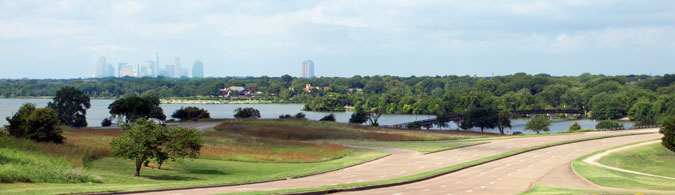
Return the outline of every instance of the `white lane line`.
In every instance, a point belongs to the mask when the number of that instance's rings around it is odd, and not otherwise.
[[[468,190],[465,192],[469,193],[473,191],[474,190]]]

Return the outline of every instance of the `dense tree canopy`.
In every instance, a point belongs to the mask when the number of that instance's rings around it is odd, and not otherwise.
[[[10,125],[5,126],[10,134],[11,135],[18,138],[24,138],[39,142],[63,143],[65,138],[61,135],[62,131],[60,128],[60,123],[57,112],[50,108],[36,108],[34,104],[26,103],[11,118],[7,117],[6,119]]]
[[[160,101],[158,97],[151,96],[147,96],[143,97],[134,95],[135,96],[126,97],[116,100],[108,106],[110,114],[117,117],[124,117],[126,121],[130,121],[132,122],[137,119],[142,118],[146,119],[153,118],[164,121],[166,117],[163,113],[162,108],[158,105],[160,105]]]

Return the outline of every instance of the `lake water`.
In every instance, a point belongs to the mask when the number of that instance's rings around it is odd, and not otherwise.
[[[303,104],[160,104],[168,120],[174,111],[182,107],[193,106],[208,110],[212,118],[233,118],[234,110],[240,107],[253,107],[260,111],[262,118],[278,118],[279,115],[286,114],[294,115],[299,112],[304,113],[309,120],[317,120],[331,113],[317,112],[309,112],[301,111]],[[39,107],[45,107],[52,99],[0,99],[0,125],[3,126],[7,124],[5,118],[18,111],[21,105],[25,103],[31,103],[35,104]],[[100,122],[105,118],[110,116],[108,106],[115,100],[106,100],[96,99],[91,101],[91,108],[87,110],[87,121],[89,125],[93,127],[100,126]],[[432,118],[435,117],[430,115],[400,115],[392,114],[390,115],[383,115],[378,121],[380,125],[390,125]],[[555,120],[550,127],[552,132],[566,131],[574,122],[578,122],[582,128],[594,129],[596,122],[592,120]],[[527,131],[523,131],[524,125],[527,121],[526,119],[512,119],[512,125],[513,129],[506,129],[505,131],[513,132],[518,131],[525,133],[534,133]],[[336,116],[336,121],[345,123],[349,120],[351,113],[345,112],[332,113]],[[448,127],[442,129],[457,129],[457,125],[451,122]],[[632,126],[632,122],[625,122],[624,126],[628,128]],[[498,129],[486,129],[485,132],[498,132]],[[473,130],[480,131],[479,127]],[[439,129],[435,126],[434,129]]]

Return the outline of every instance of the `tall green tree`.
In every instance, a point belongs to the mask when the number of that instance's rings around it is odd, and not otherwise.
[[[464,116],[464,120],[467,120],[467,123],[472,127],[480,127],[482,133],[485,128],[491,129],[497,127],[499,124],[499,120],[498,113],[495,109],[491,108],[487,108],[483,107],[484,108],[478,108],[470,109],[468,113]]]
[[[675,152],[675,116],[669,116],[662,122],[661,127],[659,132],[664,135],[662,139],[662,145],[668,149],[669,150]]]
[[[547,116],[543,115],[536,115],[536,116],[526,123],[524,130],[530,130],[534,131],[538,134],[542,131],[550,131],[549,126],[551,125],[551,121]]]
[[[506,127],[511,128],[512,128],[510,118],[511,118],[513,114],[508,110],[503,110],[499,112],[498,117],[498,126],[497,126],[499,130],[502,135],[504,134],[504,130]]]
[[[81,127],[85,127],[88,125],[86,121],[86,111],[91,107],[90,102],[90,97],[80,90],[76,88],[71,86],[67,86],[62,88],[56,92],[53,102],[48,103],[48,107],[52,108],[58,113],[58,117],[62,124],[77,128]]]
[[[657,124],[657,116],[656,112],[657,112],[653,103],[647,99],[642,98],[644,99],[639,99],[632,107],[628,112],[630,119],[635,121],[635,125],[638,126],[649,125],[653,125]]]

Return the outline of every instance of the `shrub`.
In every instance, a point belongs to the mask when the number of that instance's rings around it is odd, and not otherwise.
[[[330,115],[327,115],[320,119],[319,121],[330,121],[335,122],[336,120],[334,115],[332,114],[328,114]]]
[[[304,119],[306,116],[304,113],[300,112],[296,114],[295,117],[297,119]]]
[[[662,122],[661,126],[660,133],[664,135],[662,139],[662,145],[668,149],[669,150],[675,152],[675,116],[669,116]]]
[[[352,113],[351,118],[350,116],[349,123],[351,123],[362,124],[368,121],[368,115],[365,111],[361,109],[357,109],[356,112]]]
[[[261,118],[261,116],[259,110],[256,109],[251,107],[247,107],[245,108],[238,108],[234,110],[235,114],[234,117],[237,118]]]
[[[278,117],[281,119],[294,118],[289,114],[283,114]]]
[[[527,122],[524,129],[526,130],[530,130],[535,131],[538,135],[540,132],[541,131],[549,131],[549,127],[551,123],[551,121],[547,116],[543,115],[536,115],[534,118]]]
[[[176,118],[181,120],[182,121],[191,120],[206,119],[210,118],[210,113],[206,110],[201,108],[193,107],[181,107],[181,109],[176,110],[172,115],[173,118]]]
[[[6,120],[10,123],[6,127],[11,135],[18,138],[24,138],[39,142],[44,142],[63,143],[64,137],[61,135],[62,131],[60,128],[60,121],[58,118],[58,113],[54,110],[50,108],[35,108],[34,104],[27,103],[22,106],[18,112],[11,117],[7,117]]]
[[[579,123],[575,122],[574,124],[569,127],[569,131],[573,131],[580,130],[581,128],[581,127]]]
[[[108,118],[105,118],[101,123],[101,124],[103,127],[107,127],[112,125],[112,121]]]
[[[604,120],[599,122],[596,124],[596,129],[610,129],[623,128],[623,124],[620,123],[616,121],[608,120]]]

